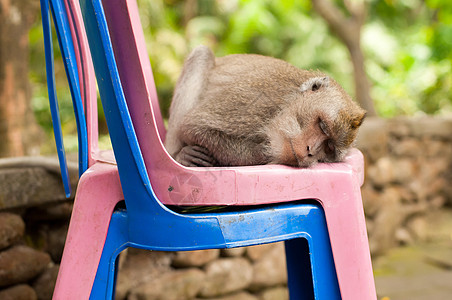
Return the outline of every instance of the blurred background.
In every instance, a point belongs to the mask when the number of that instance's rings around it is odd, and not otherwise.
[[[319,69],[331,75],[368,111],[368,117],[362,127],[357,146],[366,156],[366,181],[362,189],[379,299],[447,299],[452,293],[452,186],[452,3],[448,0],[213,0],[137,0],[162,112],[167,117],[172,93],[186,56],[199,44],[207,45],[219,56],[235,53],[256,53],[280,58],[302,69]],[[0,157],[51,156],[56,154],[49,110],[39,1],[15,0],[0,0]],[[46,171],[27,169],[17,172],[17,166],[0,163],[0,211],[12,212],[22,220],[25,229],[18,229],[18,240],[41,253],[42,268],[19,282],[31,285],[39,299],[50,299],[62,249],[71,206],[61,195],[56,198],[50,187],[58,186],[58,192],[62,193],[59,178],[46,179]],[[245,250],[237,254],[217,251],[194,255],[145,254],[133,251],[123,258],[124,272],[120,273],[119,299],[153,299],[146,287],[135,289],[141,285],[156,286],[156,274],[176,269],[196,267],[208,273],[209,264],[229,258],[248,260],[237,265],[242,268],[247,264],[255,268],[263,268],[258,262],[273,260],[274,264],[281,264],[281,249]],[[72,105],[56,37],[54,34],[57,90],[66,149],[69,153],[77,152],[77,137]],[[219,292],[216,299],[286,299],[284,271],[273,281],[263,283],[256,279],[242,293],[240,288]],[[108,132],[99,100],[100,148],[109,148]],[[31,176],[44,179],[38,185],[27,182]],[[155,272],[136,271],[142,264]],[[2,285],[0,279],[0,290],[14,286],[17,282]],[[134,282],[126,278],[135,275]]]
[[[349,93],[360,101],[372,100],[377,115],[383,117],[426,114],[431,115],[446,115],[452,112],[451,88],[452,32],[452,4],[445,0],[388,0],[346,1],[316,1],[334,5],[333,15],[328,17],[321,5],[316,8],[311,1],[209,0],[138,0],[142,22],[163,112],[166,117],[174,85],[180,72],[184,59],[191,49],[200,44],[208,45],[219,56],[235,53],[257,53],[277,57],[305,69],[319,69],[332,75]],[[23,69],[22,78],[30,78],[30,104],[37,122],[45,133],[41,151],[48,152],[54,147],[44,146],[53,139],[51,131],[45,77],[45,67],[39,7],[34,4],[25,6],[20,11],[29,12],[29,27],[25,29],[20,42],[29,44],[26,60],[20,60],[28,69]],[[72,108],[63,66],[58,63],[56,73],[63,126],[68,149],[76,150],[75,126],[73,122]],[[359,82],[363,74],[358,72],[358,96],[356,91],[355,68],[365,68],[368,83]],[[344,29],[351,41],[337,33]],[[332,23],[337,16],[342,21],[340,26]],[[370,88],[362,94],[362,87],[367,84]],[[59,55],[58,46],[54,52]],[[362,61],[354,64],[362,56]]]

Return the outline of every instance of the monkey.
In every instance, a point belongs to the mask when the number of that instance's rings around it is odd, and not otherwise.
[[[234,54],[216,58],[210,48],[198,45],[185,60],[181,74],[176,84],[170,109],[165,147],[169,154],[182,165],[192,167],[235,166],[278,164],[304,168],[313,166],[320,162],[341,162],[356,139],[358,129],[362,123],[366,113],[345,91],[339,84],[330,77],[319,71],[311,71],[300,69],[280,59],[254,54]]]

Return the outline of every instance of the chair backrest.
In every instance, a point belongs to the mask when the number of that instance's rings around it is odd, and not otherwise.
[[[155,93],[155,89],[137,8],[135,0],[113,0],[100,2],[100,0],[81,0],[81,6],[95,67],[96,76],[116,158],[128,212],[132,214],[140,214],[150,210],[161,202],[165,204],[187,205],[240,204],[267,203],[312,198],[316,187],[335,176],[342,173],[354,174],[354,168],[362,168],[362,157],[356,151],[346,164],[320,164],[314,168],[302,169],[273,165],[262,166],[217,168],[187,168],[175,162],[165,150],[160,137],[164,131]],[[154,200],[143,197],[144,193]],[[363,172],[355,172],[361,176]],[[303,181],[298,179],[303,175]],[[127,199],[133,199],[129,204]],[[362,177],[357,180],[362,182]]]
[[[118,166],[123,192],[126,199],[135,199],[130,204],[126,202],[130,213],[148,213],[156,208],[156,202],[150,201],[144,196],[152,194],[149,180],[146,169],[129,112],[115,59],[102,3],[98,0],[81,0],[80,4],[93,61],[97,82],[115,156]],[[153,126],[149,132],[149,136],[161,143],[158,134],[152,111],[146,111],[148,117]]]
[[[61,0],[41,0],[41,6],[46,62],[46,68],[49,98],[55,138],[60,165],[66,196],[69,197],[71,193],[65,152],[63,143],[57,96],[56,95],[52,41],[52,34],[50,22],[50,11],[52,12],[59,43],[68,80],[73,103],[78,135],[79,149],[79,172],[80,176],[88,167],[88,156],[87,133],[85,117],[80,91],[80,86],[73,42],[70,31],[69,22],[65,12],[65,8]]]
[[[220,199],[233,204],[237,196],[235,170],[220,168],[186,168],[176,163],[165,150],[160,135],[163,130],[163,124],[156,100],[155,90],[136,3],[134,0],[118,1],[82,0],[80,3],[89,42],[101,99],[106,117],[128,211],[132,220],[137,220],[149,213],[159,213],[167,209],[161,204],[199,204]],[[107,19],[111,21],[107,26]]]
[[[164,149],[162,143],[164,140],[166,132],[161,114],[155,85],[152,70],[147,52],[145,40],[141,25],[136,1],[113,0],[104,3],[103,6],[114,52],[115,58],[127,104],[145,162],[153,160],[149,157],[156,151],[161,151]]]
[[[138,8],[135,0],[120,0],[104,1],[102,6],[96,0],[92,0],[99,24],[102,13],[105,13],[107,24],[103,24],[105,39],[104,51],[117,68],[120,78],[115,79],[121,87],[125,103],[119,104],[127,107],[136,137],[133,142],[139,142],[140,153],[146,168],[146,174],[150,177],[142,181],[150,183],[158,199],[167,204],[195,204],[214,199],[228,199],[231,204],[235,202],[235,170],[224,168],[186,168],[176,163],[168,154],[163,146],[164,130],[155,90],[155,88],[143,33],[139,17]],[[176,187],[174,183],[178,184],[192,177],[197,182],[193,185],[187,184],[180,184]],[[115,53],[109,53],[110,49],[105,48],[108,43]],[[217,180],[220,176],[223,184],[219,185]],[[82,2],[82,10],[89,7]],[[90,22],[85,15],[86,27]],[[202,184],[202,191],[197,184]],[[92,29],[87,29],[89,35]],[[135,156],[135,162],[140,161]],[[116,157],[120,166],[119,158]],[[115,99],[121,102],[120,98]],[[138,156],[138,152],[134,153]]]
[[[91,166],[96,160],[96,153],[98,153],[98,121],[97,98],[97,90],[93,64],[85,30],[78,1],[74,0],[65,0],[65,10],[68,17],[73,44],[76,58],[79,77],[81,98],[82,100],[86,118],[88,150],[88,166]]]

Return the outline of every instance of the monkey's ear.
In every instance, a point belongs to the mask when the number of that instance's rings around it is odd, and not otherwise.
[[[325,87],[329,86],[330,78],[327,76],[323,77],[315,77],[310,79],[305,82],[300,86],[300,90],[303,92],[310,91],[316,91],[320,89],[321,87]]]
[[[363,113],[357,114],[357,115],[353,117],[350,124],[351,128],[355,129],[361,126],[361,125],[365,118],[367,113],[364,111],[361,112]]]

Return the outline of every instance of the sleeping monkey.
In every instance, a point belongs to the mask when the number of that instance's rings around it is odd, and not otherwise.
[[[337,82],[321,72],[301,70],[281,60],[265,56],[249,54],[238,54],[215,58],[211,50],[204,46],[198,46],[186,59],[181,75],[177,83],[172,101],[165,146],[170,155],[177,161],[186,166],[235,166],[269,164],[282,164],[299,167],[310,167],[319,162],[337,162],[342,160],[355,140],[358,129],[365,116],[365,111],[358,106]]]

